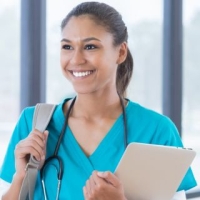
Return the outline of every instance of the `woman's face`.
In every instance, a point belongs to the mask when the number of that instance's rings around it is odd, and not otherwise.
[[[72,83],[74,88],[76,92],[81,94],[92,93],[106,90],[110,91],[116,88],[116,72],[118,64],[124,61],[123,55],[126,49],[126,44],[123,44],[116,47],[113,44],[113,37],[103,26],[95,24],[93,20],[86,15],[76,17],[72,17],[64,28],[62,32],[61,47],[61,52],[60,59],[61,63],[62,71],[65,77]]]

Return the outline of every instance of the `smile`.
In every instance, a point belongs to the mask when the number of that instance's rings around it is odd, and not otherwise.
[[[93,70],[88,70],[90,71],[86,71],[78,72],[72,71],[72,74],[76,77],[84,77],[89,75],[93,73],[95,71]]]

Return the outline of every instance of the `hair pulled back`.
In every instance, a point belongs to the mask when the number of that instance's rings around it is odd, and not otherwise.
[[[83,15],[89,15],[95,22],[96,23],[103,26],[107,31],[113,35],[113,44],[116,46],[122,44],[123,42],[127,42],[128,38],[127,28],[125,24],[122,19],[122,16],[112,7],[104,3],[96,2],[85,2],[78,5],[70,11],[66,17],[63,20],[61,24],[61,29],[63,30],[66,25],[71,18],[72,17],[77,17]],[[116,85],[117,91],[119,95],[125,97],[126,95],[126,90],[132,76],[133,68],[133,59],[129,49],[128,48],[127,56],[124,62],[118,65],[116,79]]]

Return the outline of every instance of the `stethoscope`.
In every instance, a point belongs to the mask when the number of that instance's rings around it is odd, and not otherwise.
[[[68,123],[68,119],[71,111],[75,102],[76,98],[76,96],[72,101],[68,110],[66,114],[65,121],[63,126],[59,137],[54,151],[54,154],[47,159],[44,164],[40,171],[40,176],[42,184],[43,193],[44,195],[44,199],[47,200],[47,193],[46,191],[44,177],[45,173],[45,169],[50,162],[55,161],[57,162],[57,165],[55,164],[51,164],[55,169],[57,173],[57,177],[58,181],[56,195],[56,200],[58,200],[60,191],[61,183],[63,175],[63,170],[64,168],[62,160],[60,156],[58,156],[58,154],[59,148],[65,133]],[[126,150],[127,144],[128,146],[127,139],[127,121],[126,116],[124,103],[122,98],[119,94],[120,99],[120,103],[122,108],[123,115],[124,133],[124,147]],[[56,166],[58,165],[58,167]]]

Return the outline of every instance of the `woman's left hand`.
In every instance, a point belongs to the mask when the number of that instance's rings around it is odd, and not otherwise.
[[[90,177],[87,181],[85,186],[83,187],[83,191],[85,199],[86,200],[126,200],[123,187],[118,178],[112,173],[108,171],[104,172],[101,172],[93,171],[92,175]]]

